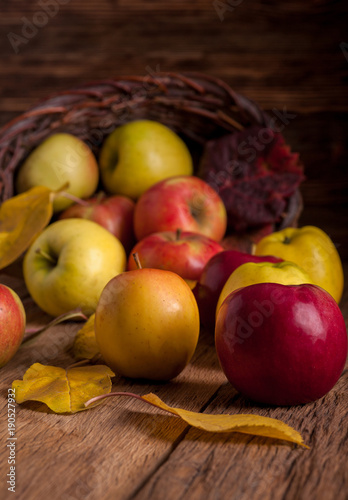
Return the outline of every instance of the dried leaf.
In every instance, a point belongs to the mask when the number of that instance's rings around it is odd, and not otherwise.
[[[112,384],[110,378],[115,374],[106,366],[102,365],[75,367],[64,369],[59,367],[47,366],[35,362],[25,373],[22,380],[15,380],[12,385],[16,395],[16,402],[19,404],[31,400],[43,402],[56,413],[73,413],[87,409],[84,403],[87,399],[110,392]]]
[[[99,349],[96,341],[94,328],[95,314],[92,314],[84,325],[77,333],[74,341],[73,348],[74,357],[77,359],[92,359],[99,355]]]
[[[247,232],[251,229],[258,229],[265,225],[279,223],[289,209],[290,200],[299,205],[299,199],[293,196],[304,178],[303,173],[303,167],[299,160],[299,154],[291,152],[282,135],[258,124],[247,129],[212,140],[206,143],[199,170],[199,175],[219,193],[226,207],[228,218],[228,226],[230,231],[241,232]],[[296,207],[292,207],[294,217],[298,215]]]
[[[142,396],[130,393],[115,392],[103,395],[89,400],[84,404],[87,406],[100,400],[105,397],[120,396],[128,396],[136,398],[146,402],[154,406],[177,416],[192,426],[210,432],[238,432],[289,441],[308,448],[304,443],[300,434],[295,430],[280,420],[251,414],[239,414],[233,415],[223,414],[217,415],[198,413],[168,406],[162,400],[152,393]]]
[[[28,248],[35,238],[48,224],[53,214],[53,203],[54,193],[49,189],[43,186],[39,186],[31,189],[22,194],[13,197],[3,203],[0,208],[0,270],[13,262]]]
[[[23,340],[22,345],[37,338],[37,337],[48,329],[61,323],[67,321],[86,320],[87,318],[80,308],[77,308],[61,315],[55,318],[51,321],[45,325],[40,327],[34,328],[27,328],[25,331],[25,335]]]

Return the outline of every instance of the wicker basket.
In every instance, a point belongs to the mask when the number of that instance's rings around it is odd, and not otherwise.
[[[132,76],[88,84],[72,90],[61,92],[39,103],[33,108],[9,122],[0,131],[0,202],[14,195],[14,177],[17,168],[31,151],[45,138],[55,132],[62,131],[72,133],[86,142],[96,154],[107,135],[117,126],[133,119],[146,118],[160,121],[174,130],[187,140],[192,145],[196,145],[199,152],[208,140],[244,130],[256,125],[270,128],[270,117],[254,103],[231,89],[225,82],[209,76],[198,74],[186,75],[165,73],[158,75],[154,78],[149,76],[143,77]],[[302,207],[299,190],[289,196],[287,207],[278,223],[277,228],[295,224]]]

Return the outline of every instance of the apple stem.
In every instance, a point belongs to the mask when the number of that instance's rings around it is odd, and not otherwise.
[[[103,200],[106,196],[105,192],[101,191],[97,194],[96,199],[97,203],[98,203]]]
[[[63,196],[79,205],[84,206],[89,206],[89,203],[86,201],[73,195],[69,193],[64,191],[65,192],[59,193]]]
[[[137,252],[132,254],[135,262],[137,266],[138,269],[142,269],[142,265],[141,265],[139,257]]]
[[[36,248],[36,253],[40,255],[55,265],[57,264],[56,258],[55,260],[51,255],[40,248],[38,248],[37,250]]]
[[[182,229],[180,228],[179,227],[176,231],[176,241],[179,241],[181,239]]]
[[[286,235],[283,241],[284,244],[289,244],[291,243],[291,239],[287,236]]]

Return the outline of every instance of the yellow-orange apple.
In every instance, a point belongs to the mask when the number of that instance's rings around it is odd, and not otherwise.
[[[199,333],[199,316],[197,304],[190,288],[180,276],[169,271],[148,268],[129,271],[118,275],[107,284],[102,293],[96,310],[95,323],[96,340],[105,362],[117,373],[126,377],[156,380],[169,380],[179,375],[192,358],[198,341]]]

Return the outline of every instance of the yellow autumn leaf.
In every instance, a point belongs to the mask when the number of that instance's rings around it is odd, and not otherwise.
[[[96,341],[94,328],[95,314],[92,314],[81,329],[77,333],[74,341],[73,348],[74,357],[77,359],[92,359],[99,355],[99,349]]]
[[[152,393],[142,396],[131,393],[114,392],[93,398],[85,403],[86,407],[106,397],[121,396],[127,396],[136,398],[177,416],[193,427],[206,431],[219,433],[226,432],[238,432],[289,441],[308,448],[304,443],[302,437],[297,431],[280,420],[251,414],[238,414],[234,415],[224,414],[208,414],[198,413],[178,408],[171,407],[167,405],[158,397]]]
[[[31,400],[43,402],[56,413],[73,413],[87,409],[84,404],[89,398],[98,396],[111,391],[111,378],[114,374],[109,367],[102,365],[73,367],[67,369],[51,366],[46,366],[39,363],[34,363],[25,373],[22,380],[15,380],[11,386],[15,393],[16,402],[19,404]]]
[[[300,434],[295,430],[280,420],[262,416],[249,414],[238,414],[234,415],[220,414],[214,415],[210,414],[198,413],[168,406],[159,398],[155,395],[151,393],[142,397],[142,399],[166,411],[174,414],[180,417],[190,425],[199,429],[211,432],[229,432],[233,431],[290,441],[306,447]]]
[[[28,248],[35,238],[47,225],[52,217],[53,209],[53,199],[55,194],[49,189],[42,186],[38,186],[5,201],[0,208],[0,270],[13,262]]]

